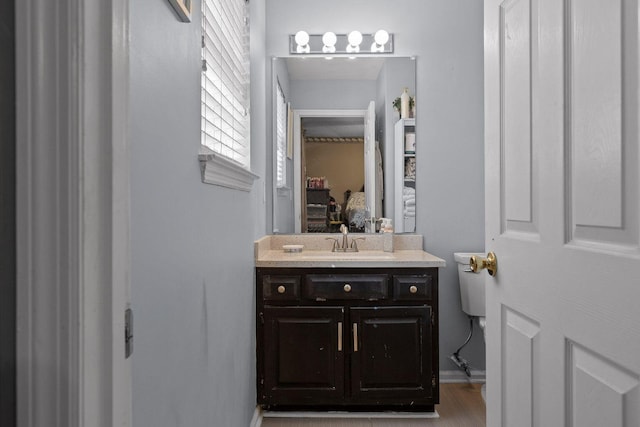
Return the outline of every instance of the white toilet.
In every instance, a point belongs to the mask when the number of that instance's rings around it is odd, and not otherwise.
[[[461,297],[462,309],[467,315],[479,317],[481,321],[481,327],[484,323],[485,313],[485,277],[479,273],[475,273],[470,269],[469,261],[471,256],[485,257],[483,253],[454,253],[454,258],[457,264],[460,290]]]
[[[480,257],[484,257],[484,253],[454,253],[454,258],[457,264],[461,297],[462,309],[467,315],[471,316],[478,317],[480,328],[485,332],[486,319],[485,302],[485,278],[481,271],[477,273],[473,272],[470,267],[470,257],[474,255]],[[482,385],[482,395],[485,399],[485,389],[486,383]]]

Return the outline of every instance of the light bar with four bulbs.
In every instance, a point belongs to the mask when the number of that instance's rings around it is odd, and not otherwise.
[[[325,55],[345,55],[388,54],[393,53],[393,35],[384,30],[379,30],[373,34],[363,34],[358,31],[352,31],[348,34],[337,34],[330,31],[323,34],[310,34],[305,31],[301,30],[294,35],[290,35],[290,53],[298,55],[311,55],[316,54]]]

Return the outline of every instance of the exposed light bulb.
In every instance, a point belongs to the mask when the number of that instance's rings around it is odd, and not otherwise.
[[[371,45],[371,52],[374,53],[379,52],[383,53],[385,50],[385,45],[389,40],[389,35],[387,31],[383,30],[378,30],[374,36],[374,41]]]
[[[296,51],[298,53],[310,53],[309,39],[310,40],[309,34],[305,31],[300,30],[296,33],[294,38],[296,42],[297,46]]]
[[[327,32],[323,35],[322,40],[324,44],[324,45],[329,46],[335,46],[335,45],[337,41],[337,37],[335,33],[333,32]]]
[[[375,33],[374,38],[376,44],[384,46],[389,40],[389,33],[385,30],[379,30]]]
[[[360,51],[360,45],[363,39],[362,34],[358,31],[353,31],[348,34],[348,44],[345,50],[349,53],[356,53]]]
[[[359,46],[362,42],[363,38],[362,34],[358,31],[356,30],[351,32],[350,32],[348,36],[348,41],[351,46],[355,47]]]
[[[306,46],[308,43],[310,39],[309,34],[305,31],[300,30],[302,31],[298,31],[295,35],[295,40],[298,46]]]
[[[337,41],[337,37],[335,33],[331,32],[327,32],[323,35],[322,40],[324,45],[323,48],[323,52],[326,53],[333,53],[337,50],[336,49],[335,45]]]

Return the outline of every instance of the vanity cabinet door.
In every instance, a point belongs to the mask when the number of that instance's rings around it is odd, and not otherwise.
[[[388,404],[396,404],[433,405],[436,394],[437,384],[432,367],[432,331],[431,318],[432,308],[426,305],[418,306],[384,307],[354,307],[350,309],[351,347],[351,396],[354,402],[365,404],[372,404],[381,400]]]
[[[289,404],[295,405],[330,404],[344,401],[344,307],[283,307],[265,306],[263,311],[264,323],[263,329],[264,357],[263,383],[259,388],[260,402],[268,405]]]

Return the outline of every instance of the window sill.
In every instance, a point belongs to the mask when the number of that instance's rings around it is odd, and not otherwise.
[[[291,189],[288,187],[277,187],[277,195],[281,197],[285,196],[289,196],[291,192]]]
[[[248,192],[252,189],[253,183],[259,177],[235,163],[215,153],[207,147],[201,146],[201,151],[198,157],[200,164],[202,182],[206,184],[216,185],[224,187]]]

